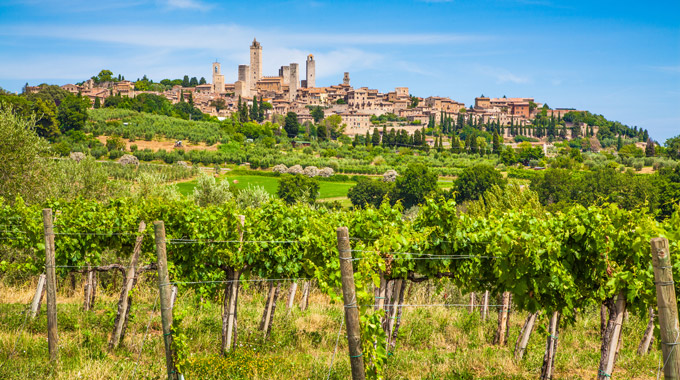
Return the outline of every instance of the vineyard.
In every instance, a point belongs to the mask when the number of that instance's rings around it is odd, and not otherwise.
[[[355,211],[332,211],[272,201],[261,207],[238,210],[234,203],[200,208],[190,201],[117,199],[105,204],[83,200],[28,206],[21,201],[0,206],[2,247],[14,253],[0,263],[6,282],[47,275],[47,304],[49,355],[54,361],[68,362],[71,352],[58,349],[57,330],[62,305],[49,285],[51,275],[63,286],[75,288],[75,275],[85,277],[84,314],[93,313],[97,289],[109,289],[110,300],[120,293],[106,341],[98,340],[102,355],[113,355],[123,361],[139,361],[148,334],[142,334],[142,348],[125,345],[126,326],[133,326],[130,335],[139,336],[137,319],[161,310],[164,332],[151,345],[162,352],[151,365],[163,377],[162,341],[166,342],[168,376],[175,379],[178,373],[196,374],[204,357],[189,337],[195,335],[190,309],[220,310],[211,323],[222,327],[198,346],[205,352],[227,355],[214,359],[228,367],[240,359],[269,369],[273,364],[263,359],[244,359],[246,342],[269,345],[286,334],[277,334],[274,319],[283,285],[289,289],[286,307],[289,314],[300,283],[302,299],[299,316],[322,308],[338,322],[347,321],[348,336],[357,338],[358,345],[349,340],[349,358],[338,348],[344,326],[335,324],[337,339],[319,335],[338,360],[338,367],[309,369],[310,377],[342,376],[349,360],[353,374],[358,364],[369,378],[393,377],[392,356],[397,355],[402,341],[406,347],[414,344],[402,328],[415,322],[406,320],[428,308],[480,310],[481,317],[468,321],[489,325],[493,309],[499,312],[492,344],[504,351],[510,337],[516,340],[513,360],[521,364],[525,351],[532,358],[544,357],[528,373],[544,378],[574,378],[574,373],[561,373],[554,359],[568,348],[557,339],[586,321],[600,320],[601,351],[589,371],[578,375],[603,379],[616,375],[619,348],[639,342],[642,355],[650,351],[654,321],[648,314],[657,306],[655,276],[650,253],[650,239],[661,236],[669,238],[671,255],[676,254],[680,237],[680,211],[663,224],[641,211],[626,211],[613,206],[583,208],[579,206],[548,216],[524,211],[492,212],[482,218],[459,213],[453,201],[427,200],[415,220],[404,220],[399,206]],[[13,356],[21,350],[22,334],[45,334],[44,323],[26,322],[42,298],[40,290],[28,309],[2,308],[25,313],[11,319],[17,322],[17,341],[3,343],[0,372],[11,379]],[[622,342],[626,313],[632,321],[650,321],[652,328],[637,336],[625,335],[636,342]],[[341,266],[349,264],[353,293],[341,292],[349,283],[341,275]],[[265,306],[257,333],[253,327],[256,301]],[[341,317],[344,310],[357,310],[357,325]],[[519,332],[511,331],[511,320],[525,319]],[[143,296],[141,289],[154,289],[159,296]],[[645,376],[665,369],[645,367]],[[337,230],[342,226],[348,226],[345,241]],[[72,311],[64,324],[73,330]],[[656,345],[674,343],[656,336]],[[344,260],[338,260],[338,251],[350,255]],[[539,321],[547,321],[547,331],[538,327]],[[680,264],[675,259],[672,267],[677,274]],[[540,337],[532,337],[532,331],[543,331]],[[126,377],[137,377],[137,368]],[[141,303],[154,305],[140,310]],[[473,373],[474,368],[458,368]],[[52,211],[41,214],[44,206]]]

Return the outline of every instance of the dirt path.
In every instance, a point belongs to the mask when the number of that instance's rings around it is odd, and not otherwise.
[[[131,142],[127,139],[122,139],[126,144],[126,149],[129,150],[131,145],[137,145],[139,150],[149,149],[156,151],[163,149],[167,151],[173,150],[175,141],[171,140],[155,141],[138,140]],[[200,150],[217,151],[217,144],[208,147],[205,143],[193,144],[183,141],[185,150]],[[106,144],[107,136],[98,136],[97,138],[101,143]]]

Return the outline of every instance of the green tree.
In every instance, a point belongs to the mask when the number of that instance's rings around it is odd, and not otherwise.
[[[53,102],[47,101],[37,98],[33,103],[31,107],[31,112],[35,115],[36,129],[37,133],[42,137],[51,138],[60,134],[57,117],[57,108]]]
[[[99,97],[96,97],[95,99],[94,106],[92,106],[96,109],[102,108],[101,107],[101,102]]]
[[[374,180],[364,177],[360,177],[356,185],[349,189],[348,193],[348,197],[354,206],[358,208],[362,208],[370,205],[378,208],[392,188],[392,183],[379,180]]]
[[[90,106],[89,99],[78,96],[70,95],[64,99],[58,107],[57,112],[57,119],[59,122],[60,131],[64,132],[72,130],[82,130],[84,127],[88,119],[87,111]]]
[[[252,106],[250,109],[250,119],[254,121],[257,121],[259,116],[259,110],[257,98],[256,96],[253,96]]]
[[[324,119],[324,113],[323,109],[319,106],[315,106],[317,107],[313,107],[310,113],[315,123],[319,123],[320,121]]]
[[[277,192],[277,196],[289,204],[298,203],[296,202],[313,204],[317,200],[319,189],[319,184],[317,180],[300,174],[296,174],[292,175],[284,175],[279,182]]]
[[[494,132],[493,137],[493,153],[496,154],[500,154],[502,147],[501,149],[500,135],[499,137],[498,133]]]
[[[199,81],[199,84],[202,85],[206,84],[207,82],[205,78],[203,77],[201,77]]]
[[[623,148],[623,142],[622,137],[623,136],[619,135],[617,141],[617,145],[616,147],[617,151],[621,150],[622,146]]]
[[[407,208],[417,205],[423,202],[426,197],[434,193],[437,189],[437,174],[430,171],[426,165],[421,163],[411,163],[404,172],[396,179],[395,184],[389,194],[391,202],[401,201],[403,206]]]
[[[297,114],[294,112],[288,112],[285,117],[284,128],[289,138],[295,138],[299,131],[299,124],[297,118]]]
[[[199,83],[197,78],[196,77],[192,77],[189,82],[190,87],[194,87],[198,85]]]
[[[373,146],[377,146],[380,145],[381,138],[379,133],[378,128],[374,128],[374,129],[372,137],[371,142]]]
[[[316,130],[317,139],[320,141],[324,141],[328,139],[327,129],[325,125],[322,124],[318,126],[318,127]]]
[[[505,186],[507,182],[500,173],[493,166],[486,164],[477,164],[473,166],[465,168],[461,174],[455,182],[454,188],[456,192],[456,202],[461,202],[479,199],[488,189],[495,185],[500,186],[501,188]]]
[[[666,151],[666,152],[669,157],[677,160],[680,159],[680,135],[679,135],[672,138],[667,139],[665,143]]]
[[[190,80],[188,76],[189,75],[185,75],[181,83],[182,87],[190,87]]]
[[[655,146],[654,142],[650,139],[648,139],[646,143],[645,152],[645,156],[648,157],[654,157],[655,155]]]
[[[0,196],[12,204],[17,196],[21,196],[28,201],[36,201],[42,198],[41,191],[48,182],[47,163],[44,158],[49,148],[47,142],[37,135],[33,121],[15,113],[10,106],[0,103],[0,148]]]
[[[203,173],[198,178],[197,185],[194,189],[193,194],[194,201],[200,206],[204,207],[210,205],[217,205],[222,204],[228,201],[232,198],[232,193],[230,192],[228,179],[219,182],[211,175]]]
[[[216,98],[210,102],[210,104],[213,108],[214,106],[217,112],[218,112],[221,110],[226,108],[226,103],[224,99],[225,98]]]
[[[95,82],[96,83],[108,82],[113,81],[113,75],[112,71],[105,69],[101,70],[97,76],[92,78]]]

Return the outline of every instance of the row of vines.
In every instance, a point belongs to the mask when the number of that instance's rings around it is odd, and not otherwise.
[[[602,336],[602,351],[608,346],[618,319],[624,310],[646,316],[650,307],[656,306],[654,275],[649,245],[651,238],[661,236],[669,238],[672,253],[676,253],[680,239],[680,210],[662,224],[643,211],[625,211],[613,205],[586,208],[578,206],[556,214],[537,215],[531,212],[498,210],[480,218],[460,213],[453,201],[427,200],[414,220],[405,219],[399,206],[392,207],[385,203],[378,209],[335,211],[303,205],[287,205],[275,199],[259,208],[238,209],[234,203],[200,208],[189,201],[119,199],[104,203],[82,200],[28,206],[19,199],[13,204],[0,203],[0,243],[15,250],[31,252],[21,260],[0,261],[0,274],[15,271],[38,274],[43,272],[45,260],[41,209],[48,206],[54,210],[57,276],[67,276],[71,268],[128,262],[134,247],[140,221],[147,221],[138,265],[153,265],[155,261],[152,221],[163,220],[165,225],[170,280],[181,289],[189,287],[206,296],[224,295],[225,315],[236,314],[239,281],[255,277],[266,279],[297,278],[313,279],[333,301],[340,301],[340,266],[337,254],[336,227],[349,227],[359,311],[362,322],[363,359],[367,374],[375,378],[382,378],[387,356],[385,348],[396,339],[395,326],[389,322],[400,309],[399,292],[407,281],[451,281],[465,293],[482,292],[512,298],[513,312],[524,312],[534,319],[538,312],[552,317],[551,337],[546,344],[545,378],[550,378],[558,330],[574,323],[578,314],[603,305],[609,310],[609,322]],[[228,324],[236,324],[224,316],[222,334],[231,334]],[[222,350],[229,350],[237,341],[223,338]],[[600,369],[598,378],[610,377],[611,373]],[[674,272],[680,272],[680,260],[674,260]]]

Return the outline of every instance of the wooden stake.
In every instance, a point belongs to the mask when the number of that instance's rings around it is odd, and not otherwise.
[[[178,374],[174,362],[172,348],[172,324],[173,318],[172,311],[170,307],[171,292],[168,272],[166,250],[166,241],[165,230],[163,221],[155,221],[154,226],[157,260],[158,279],[159,283],[161,315],[166,358],[166,365],[168,380],[178,380]]]
[[[35,295],[34,296],[31,305],[31,315],[30,313],[31,318],[35,318],[39,312],[41,300],[43,295],[45,286],[46,278],[46,274],[41,274],[39,277]]]
[[[653,263],[656,287],[658,317],[660,328],[660,339],[663,356],[662,369],[666,380],[672,379],[676,380],[680,379],[680,347],[675,347],[680,341],[680,328],[678,320],[678,316],[677,305],[668,240],[664,238],[653,238],[651,241],[651,252]]]
[[[300,303],[300,307],[301,311],[305,311],[308,305],[308,301],[310,289],[310,281],[305,281],[303,286],[302,299]]]
[[[470,301],[469,312],[470,314],[474,312],[475,302],[475,294],[476,293],[472,292],[470,294]]]
[[[138,228],[138,233],[126,277],[120,295],[117,310],[117,315],[114,322],[114,326],[109,343],[109,350],[111,350],[118,346],[124,334],[124,329],[127,323],[129,313],[128,313],[131,300],[129,294],[136,282],[137,274],[137,266],[144,236],[143,232],[146,228],[145,222],[141,221]]]
[[[347,330],[348,344],[352,376],[352,380],[365,380],[365,375],[361,345],[360,328],[356,295],[353,272],[352,258],[347,227],[339,227],[336,232],[339,255],[343,296],[344,302],[345,323]]]
[[[481,310],[482,321],[486,321],[488,313],[489,297],[489,292],[487,289],[484,293],[482,309]]]
[[[540,380],[548,380],[552,379],[552,373],[553,375],[555,356],[558,343],[558,335],[560,319],[560,312],[554,312],[550,320],[548,329],[549,335],[547,338],[546,349],[541,370]]]
[[[514,355],[516,361],[521,361],[526,351],[530,336],[534,328],[535,322],[539,312],[535,312],[529,314],[526,319],[524,324],[520,332],[516,343]]]
[[[624,314],[626,306],[626,300],[624,292],[622,291],[618,294],[615,302],[610,302],[610,310],[608,323],[601,346],[601,358],[598,370],[598,380],[607,380],[611,378],[615,362],[617,350],[619,343]]]
[[[289,315],[292,310],[296,293],[298,285],[297,282],[293,282],[291,285],[288,299],[287,308],[287,315],[288,313]]]
[[[503,346],[506,342],[506,337],[507,321],[509,310],[509,304],[510,292],[503,292],[502,297],[501,305],[502,305],[498,315],[498,325],[496,334],[494,340],[494,344]]]
[[[175,303],[178,292],[178,287],[173,285],[171,293],[171,297],[170,308],[173,309],[174,307],[174,303]]]
[[[44,229],[46,260],[46,284],[47,314],[48,344],[49,352],[51,361],[56,361],[58,357],[57,313],[56,304],[56,288],[55,247],[52,214],[52,210],[48,208],[42,210]]]
[[[642,356],[648,353],[653,339],[654,323],[655,316],[654,315],[654,308],[649,306],[649,321],[646,329],[643,335],[643,337],[638,347],[637,353]]]
[[[224,311],[227,313],[226,318],[226,327],[223,321],[223,333],[222,352],[230,350],[237,343],[237,305],[240,283],[239,283],[241,271],[231,268],[227,277],[230,282],[225,292],[228,292],[228,303],[226,303],[227,309]],[[243,248],[243,242],[245,218],[245,215],[238,215],[239,223],[237,226],[239,230],[239,245],[238,252],[240,253]]]

